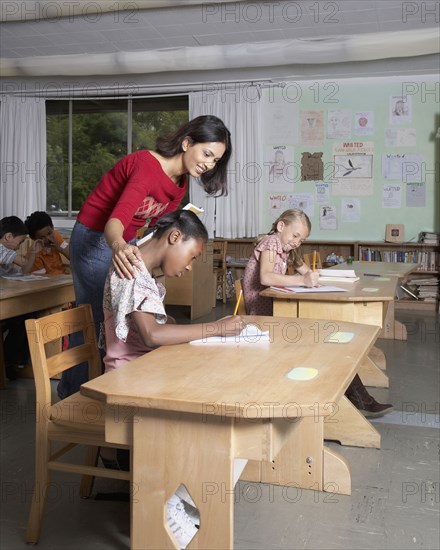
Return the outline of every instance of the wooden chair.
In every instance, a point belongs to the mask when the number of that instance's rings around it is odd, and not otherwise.
[[[25,321],[36,388],[36,427],[35,482],[26,536],[27,543],[38,543],[48,489],[50,488],[50,470],[61,471],[83,475],[79,493],[83,497],[90,496],[93,486],[94,476],[130,480],[130,472],[108,469],[97,466],[98,462],[99,447],[122,447],[106,443],[104,430],[105,404],[77,393],[53,404],[50,378],[82,362],[88,361],[90,379],[100,375],[101,363],[90,304],[86,304],[37,319],[30,319]],[[80,331],[84,334],[84,344],[49,356],[45,345],[66,335]],[[87,445],[85,464],[57,460],[78,445]],[[52,450],[52,442],[63,442],[56,450]]]
[[[227,300],[226,290],[227,284],[227,264],[226,260],[227,248],[227,241],[225,240],[218,241],[214,240],[213,245],[213,262],[214,284],[214,291],[215,295],[214,304],[215,305],[216,298],[218,285],[221,284],[222,294],[222,300],[225,304]]]
[[[313,261],[313,252],[308,254],[303,254],[303,259],[305,264],[310,268],[312,267]],[[315,268],[318,269],[322,269],[322,264],[320,255],[317,251],[316,256],[316,263]]]
[[[240,292],[242,292],[242,288],[241,279],[236,279],[234,282],[235,288],[236,300],[238,300],[240,295]],[[246,310],[244,298],[244,295],[242,295],[237,312],[238,315],[246,315]]]

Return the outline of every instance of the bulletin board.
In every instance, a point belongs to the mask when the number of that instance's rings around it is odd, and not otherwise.
[[[385,224],[405,224],[405,241],[417,241],[419,231],[440,231],[440,137],[436,137],[440,123],[440,84],[434,75],[416,77],[385,77],[288,82],[282,87],[271,87],[262,90],[262,192],[260,233],[267,232],[278,215],[288,208],[298,207],[306,211],[312,222],[311,240],[385,240]]]

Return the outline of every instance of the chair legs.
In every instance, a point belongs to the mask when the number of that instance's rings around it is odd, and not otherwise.
[[[49,455],[49,447],[45,445],[43,449],[37,445],[35,473],[35,481],[26,535],[26,543],[37,544],[40,536],[41,526],[43,516],[47,497],[47,491],[50,480],[48,467],[47,467]]]
[[[89,498],[92,492],[95,477],[90,475],[83,475],[81,480],[80,489],[80,496],[83,498]],[[85,466],[97,466],[99,457],[99,447],[88,447],[85,462]]]

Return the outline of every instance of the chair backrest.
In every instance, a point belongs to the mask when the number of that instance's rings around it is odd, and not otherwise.
[[[226,266],[227,244],[228,244],[226,240],[213,240],[213,262],[214,268],[219,269],[226,270]]]
[[[310,253],[303,254],[303,258],[304,262],[308,267],[312,268],[313,264],[313,260],[314,252]],[[316,263],[315,267],[316,269],[320,269],[322,268],[322,264],[320,255],[317,251],[316,256]]]
[[[50,378],[72,367],[84,362],[88,362],[89,372],[89,378],[95,378],[101,374],[101,362],[91,308],[90,304],[84,304],[77,307],[52,314],[36,319],[29,319],[25,321],[31,359],[36,388],[37,408],[52,405]],[[47,356],[46,344],[77,332],[82,332],[84,343],[78,346]]]
[[[234,282],[236,298],[236,300],[238,300],[242,291],[242,288],[241,279],[236,279]],[[245,305],[244,294],[242,294],[237,313],[239,315],[246,315],[246,309]]]

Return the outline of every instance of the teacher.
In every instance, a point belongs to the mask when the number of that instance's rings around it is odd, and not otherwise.
[[[85,303],[91,304],[98,339],[103,318],[103,291],[107,273],[112,262],[120,277],[133,278],[133,265],[142,260],[135,242],[137,230],[146,225],[153,226],[159,217],[178,208],[187,191],[188,175],[199,178],[207,194],[218,196],[227,194],[227,165],[231,155],[230,133],[222,121],[214,116],[206,115],[195,118],[178,129],[173,134],[157,139],[156,150],[141,150],[123,157],[105,174],[89,195],[78,214],[70,242],[70,260],[77,305]],[[64,372],[58,387],[59,398],[64,398],[79,390],[81,384],[88,380],[87,364],[81,364]],[[82,343],[74,337],[71,346]]]

